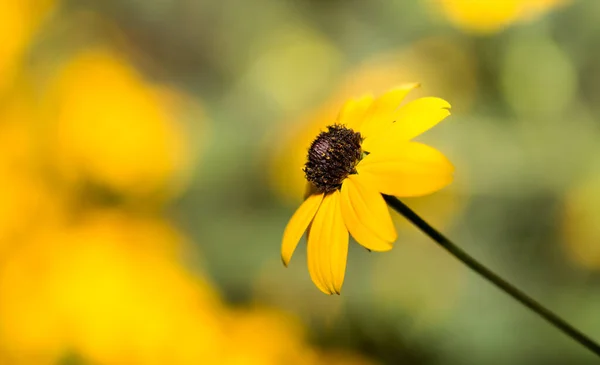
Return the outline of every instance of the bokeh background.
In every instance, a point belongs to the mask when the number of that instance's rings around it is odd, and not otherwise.
[[[370,253],[352,243],[343,295],[326,297],[310,281],[301,244],[287,270],[281,265],[279,248],[283,227],[303,197],[302,166],[308,144],[320,129],[333,122],[343,99],[369,92],[379,93],[399,83],[418,81],[424,86],[410,97],[441,96],[453,104],[453,116],[420,138],[443,151],[457,165],[456,183],[441,192],[405,202],[484,263],[600,341],[600,56],[600,2],[595,0],[347,0],[126,0],[116,1],[0,0],[0,365],[169,364],[593,364],[597,359],[454,260],[400,217],[395,217],[400,237],[391,253]]]

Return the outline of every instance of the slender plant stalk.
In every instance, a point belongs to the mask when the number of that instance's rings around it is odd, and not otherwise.
[[[517,288],[494,273],[457,246],[425,221],[407,206],[395,197],[384,195],[384,198],[390,207],[391,207],[406,218],[434,241],[449,252],[452,255],[470,268],[519,302],[543,318],[559,330],[600,357],[600,345],[589,337],[577,329]]]

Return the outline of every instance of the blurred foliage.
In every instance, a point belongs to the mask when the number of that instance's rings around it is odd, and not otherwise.
[[[369,364],[594,363],[590,355],[461,266],[398,216],[394,216],[401,235],[391,253],[369,253],[352,244],[343,296],[324,297],[310,282],[301,247],[287,270],[280,263],[279,248],[282,231],[304,191],[302,168],[307,146],[318,131],[334,121],[341,103],[347,98],[415,81],[423,85],[412,97],[436,95],[452,102],[453,116],[421,138],[447,154],[457,167],[456,183],[433,196],[406,200],[407,204],[483,262],[594,337],[600,338],[599,290],[600,246],[599,216],[600,60],[600,2],[593,0],[432,0],[404,1],[228,0],[104,1],[0,0],[0,364]]]

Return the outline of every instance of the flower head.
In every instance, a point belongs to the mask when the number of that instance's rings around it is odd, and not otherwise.
[[[360,244],[371,251],[389,251],[397,237],[390,215],[382,194],[404,197],[412,197],[426,195],[442,189],[452,181],[453,166],[442,153],[428,146],[410,140],[431,128],[449,115],[450,104],[443,99],[432,97],[419,98],[400,107],[403,98],[419,84],[406,84],[391,90],[376,99],[370,95],[346,102],[339,114],[336,122],[319,134],[310,146],[304,170],[309,187],[306,199],[292,217],[284,232],[282,246],[282,262],[287,266],[295,249],[304,233],[308,228],[308,266],[311,277],[316,286],[326,294],[340,293],[344,278],[347,258],[349,234]]]
[[[466,31],[483,34],[491,34],[502,30],[511,24],[525,20],[529,20],[546,12],[553,8],[560,6],[569,2],[569,0],[489,0],[485,1],[471,0],[443,0],[431,2],[433,8],[440,8],[445,14],[448,19],[457,26]]]
[[[176,94],[165,87],[148,82],[122,55],[108,47],[98,46],[76,53],[64,63],[49,84],[48,91],[44,96],[45,110],[50,128],[52,140],[50,154],[54,159],[52,165],[61,179],[69,186],[90,184],[105,188],[119,195],[149,201],[148,196],[156,197],[161,201],[178,193],[185,184],[185,172],[189,167],[189,150],[183,127],[179,122],[180,110]]]
[[[306,179],[320,191],[326,193],[332,192],[340,188],[344,180],[351,174],[356,174],[356,166],[360,159],[362,152],[361,147],[362,139],[361,134],[350,129],[343,125],[334,125],[328,127],[328,131],[320,133],[311,146],[308,153],[308,160],[305,166],[304,171],[306,175]]]

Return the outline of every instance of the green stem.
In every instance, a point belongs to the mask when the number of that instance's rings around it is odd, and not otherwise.
[[[453,243],[425,221],[407,206],[395,197],[384,195],[384,198],[389,206],[406,218],[434,241],[449,252],[452,255],[470,268],[519,302],[543,318],[559,330],[600,357],[600,345],[577,329],[514,286],[495,274]]]

